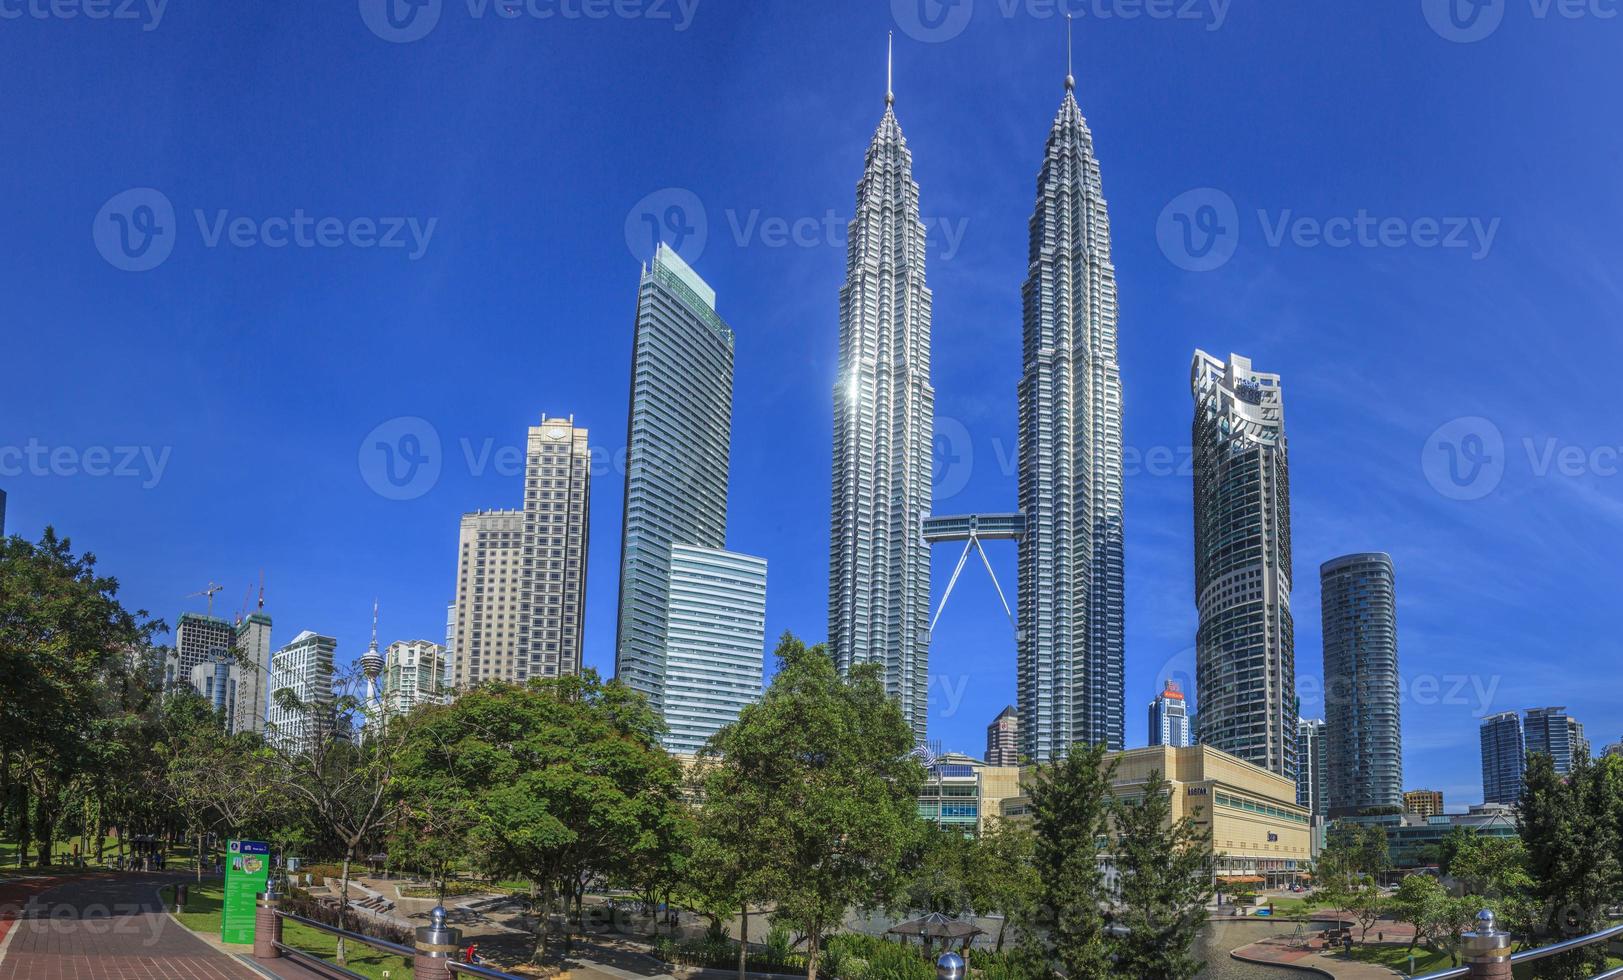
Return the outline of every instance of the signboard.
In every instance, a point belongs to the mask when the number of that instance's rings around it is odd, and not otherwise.
[[[224,876],[224,895],[221,938],[224,943],[249,944],[254,942],[257,894],[267,891],[270,861],[269,846],[266,842],[233,840],[228,842]]]

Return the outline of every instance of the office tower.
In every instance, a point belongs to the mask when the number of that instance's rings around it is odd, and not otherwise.
[[[1480,732],[1483,789],[1485,803],[1515,804],[1521,797],[1525,755],[1524,732],[1519,714],[1512,711],[1490,716],[1481,723]]]
[[[236,658],[240,676],[237,688],[234,731],[264,732],[269,702],[269,678],[272,652],[271,641],[272,619],[263,612],[263,600],[259,609],[242,619],[236,626]]]
[[[1403,808],[1405,812],[1423,817],[1439,816],[1445,813],[1443,792],[1434,790],[1414,790],[1403,793]]]
[[[201,665],[213,665],[213,657],[217,652],[228,653],[234,648],[236,637],[232,624],[212,616],[187,612],[180,615],[176,628],[175,656],[165,679],[165,688],[177,683],[191,683],[194,669]]]
[[[528,433],[517,646],[511,677],[516,681],[579,674],[581,664],[589,535],[590,457],[587,429],[575,426],[572,418],[545,418]]]
[[[1362,553],[1335,558],[1321,565],[1320,574],[1326,716],[1325,741],[1329,817],[1353,816],[1367,808],[1401,806],[1403,789],[1394,573],[1390,556],[1380,553]]]
[[[518,635],[525,520],[522,510],[493,510],[463,515],[459,535],[454,634],[454,686],[460,691],[490,680],[512,680],[516,675],[519,652]]]
[[[1300,718],[1297,724],[1297,803],[1316,816],[1325,817],[1328,812],[1325,773],[1325,760],[1324,743],[1326,723],[1322,720]]]
[[[1567,714],[1565,706],[1527,709],[1523,727],[1525,754],[1542,753],[1551,756],[1557,774],[1569,774],[1577,757],[1589,757],[1589,747],[1583,733],[1583,726]]]
[[[986,764],[990,766],[1018,766],[1020,761],[1019,716],[1013,705],[1004,709],[987,728]]]
[[[290,643],[271,656],[270,701],[268,739],[287,752],[306,752],[317,746],[322,738],[334,734],[332,713],[334,698],[332,685],[336,639],[304,630]],[[295,700],[293,704],[284,704],[281,694],[284,690]]]
[[[924,738],[927,724],[930,556],[921,528],[931,510],[934,398],[930,377],[932,295],[925,282],[926,235],[919,211],[919,189],[912,176],[912,159],[887,90],[885,111],[869,146],[848,235],[847,273],[840,295],[839,369],[835,387],[830,561],[829,648],[842,674],[863,663],[880,663],[887,692],[896,699],[919,740]]]
[[[1175,682],[1167,680],[1163,690],[1149,705],[1149,745],[1182,748],[1192,744],[1185,697]]]
[[[666,618],[674,544],[719,550],[725,547],[732,397],[734,333],[715,311],[716,293],[672,250],[661,243],[641,277],[632,361],[616,652],[616,678],[647,697],[654,709],[662,710],[666,669]]]
[[[668,598],[664,617],[663,716],[669,730],[663,744],[671,752],[697,753],[718,730],[735,721],[744,707],[761,698],[763,679],[767,570],[766,559],[709,548],[672,544],[666,578]]]
[[[1122,392],[1117,356],[1117,299],[1108,214],[1091,133],[1074,97],[1074,80],[1067,75],[1063,100],[1049,134],[1029,228],[1029,266],[1023,290],[1023,374],[1019,386],[1019,498],[1026,525],[1019,547],[1018,694],[1025,754],[1042,763],[1063,755],[1073,742],[1099,743],[1114,751],[1124,748],[1124,612],[1122,445]]]
[[[444,686],[447,653],[444,646],[425,640],[391,642],[386,651],[381,696],[383,718],[390,718],[406,715],[420,704],[443,703],[449,698]]]
[[[1191,383],[1196,406],[1191,441],[1194,448],[1195,585],[1199,620],[1196,648],[1196,676],[1201,742],[1294,780],[1296,728],[1293,619],[1289,608],[1292,576],[1288,455],[1280,377],[1253,371],[1249,359],[1232,354],[1227,363],[1197,349],[1193,360]]]

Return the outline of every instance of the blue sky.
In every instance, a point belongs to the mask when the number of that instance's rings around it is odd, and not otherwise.
[[[278,644],[307,628],[335,634],[350,657],[364,648],[373,596],[381,601],[384,639],[442,636],[460,512],[519,503],[519,476],[497,464],[541,412],[574,414],[601,450],[593,497],[586,661],[612,669],[626,397],[636,284],[651,214],[711,284],[738,336],[730,546],[770,559],[769,632],[824,636],[830,422],[844,234],[865,147],[883,109],[885,32],[896,30],[896,100],[930,223],[941,513],[1012,509],[1021,285],[1037,166],[1062,91],[1065,6],[1039,0],[840,2],[457,0],[389,13],[369,0],[317,4],[0,0],[0,156],[5,393],[0,418],[0,487],[10,492],[9,530],[33,536],[54,522],[123,580],[129,599],[172,621],[212,578],[229,613],[264,567]],[[1126,404],[1129,744],[1145,741],[1145,706],[1164,677],[1193,675],[1188,363],[1196,346],[1283,374],[1293,472],[1298,673],[1312,714],[1321,662],[1317,564],[1352,550],[1389,550],[1398,572],[1407,786],[1443,788],[1453,804],[1480,800],[1476,720],[1485,712],[1566,703],[1601,744],[1623,736],[1617,619],[1623,527],[1615,366],[1623,353],[1617,93],[1623,86],[1616,7],[1501,0],[1450,15],[1444,0],[1332,5],[1088,0],[1075,10],[1077,93],[1094,132],[1114,228]],[[950,748],[979,752],[986,723],[1015,696],[1013,634],[982,571],[964,578],[937,631],[932,732]],[[375,427],[401,417],[439,441],[439,474],[402,501],[373,492],[360,451]],[[1015,579],[1012,546],[993,554],[1006,589]],[[944,547],[936,559],[938,595],[958,555]]]

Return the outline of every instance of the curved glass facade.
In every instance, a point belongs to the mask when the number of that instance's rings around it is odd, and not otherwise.
[[[1330,818],[1355,815],[1364,808],[1403,806],[1403,788],[1394,573],[1390,556],[1378,553],[1348,555],[1322,564],[1320,571],[1326,718],[1324,736],[1327,805]]]

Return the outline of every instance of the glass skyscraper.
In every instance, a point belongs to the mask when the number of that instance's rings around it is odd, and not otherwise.
[[[1484,803],[1517,803],[1521,795],[1525,755],[1524,736],[1520,715],[1512,711],[1489,716],[1480,725],[1480,736]]]
[[[715,311],[716,293],[671,249],[661,243],[641,277],[632,363],[617,636],[616,676],[660,710],[664,706],[669,585],[673,545],[718,549],[725,547],[734,347],[734,333]]]
[[[828,646],[842,674],[861,663],[880,663],[887,692],[896,699],[919,740],[925,737],[927,724],[930,576],[930,552],[921,532],[932,505],[934,390],[930,382],[932,296],[925,278],[926,230],[919,216],[919,189],[912,175],[912,159],[887,91],[885,111],[867,151],[864,171],[857,187],[855,218],[849,223],[846,279],[840,293],[839,369],[833,395],[834,409]]]
[[[667,580],[663,712],[668,729],[663,744],[672,752],[697,753],[715,732],[737,720],[741,710],[762,695],[767,572],[765,559],[719,550],[673,543]]]
[[[1255,372],[1247,358],[1232,354],[1226,362],[1197,349],[1190,374],[1195,406],[1193,427],[1195,579],[1199,624],[1195,649],[1199,741],[1292,780],[1296,777],[1297,714],[1294,667],[1294,628],[1290,605],[1292,574],[1289,471],[1280,376]]]
[[[1107,206],[1090,130],[1074,96],[1074,79],[1067,77],[1065,94],[1049,134],[1029,230],[1028,276],[1023,287],[1023,375],[1019,385],[1019,497],[1026,528],[1019,547],[1018,700],[1023,751],[1035,763],[1056,759],[1077,741],[1124,748],[1124,613],[1122,446],[1122,391],[1117,356],[1117,293]]]
[[[1523,726],[1525,751],[1528,755],[1536,752],[1550,755],[1557,773],[1566,774],[1571,771],[1576,757],[1589,755],[1589,746],[1582,725],[1569,715],[1565,706],[1527,709]]]
[[[1382,553],[1362,553],[1335,558],[1321,565],[1320,572],[1326,719],[1325,744],[1329,817],[1354,816],[1364,808],[1402,806],[1403,780],[1394,572],[1390,557]]]

